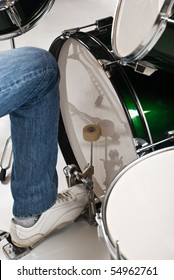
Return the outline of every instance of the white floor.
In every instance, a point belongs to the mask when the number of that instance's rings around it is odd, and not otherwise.
[[[16,47],[26,46],[29,45],[43,48],[48,50],[51,44],[56,37],[60,35],[62,31],[66,29],[90,24],[101,18],[109,16],[113,16],[115,7],[116,0],[97,0],[88,0],[84,1],[80,0],[55,0],[55,4],[51,10],[41,22],[31,30],[24,35],[17,37],[15,40]],[[97,228],[88,224],[86,221],[80,221],[58,232],[36,248],[28,255],[23,259],[110,259],[110,256],[106,247],[103,239],[98,238],[97,232]],[[0,229],[9,231],[9,227],[11,218],[11,214],[12,200],[10,192],[10,176],[4,184],[0,183],[0,211],[1,215],[0,224]],[[10,134],[8,117],[5,117],[0,120],[0,155],[1,157],[6,140]],[[66,184],[62,170],[65,164],[63,158],[60,153],[58,164],[59,179],[60,183],[60,188]],[[0,41],[0,51],[3,50],[10,49],[10,40]],[[2,250],[4,244],[4,240],[0,245],[0,260],[6,259],[6,258]]]

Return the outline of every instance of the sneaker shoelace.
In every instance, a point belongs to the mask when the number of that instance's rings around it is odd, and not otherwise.
[[[67,190],[67,192],[62,192],[58,194],[58,200],[64,202],[64,201],[68,201],[68,200],[73,198],[71,194],[71,192],[70,194]]]

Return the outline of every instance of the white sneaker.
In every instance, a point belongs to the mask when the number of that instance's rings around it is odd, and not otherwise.
[[[16,246],[21,247],[32,247],[41,240],[46,238],[50,233],[57,229],[61,228],[66,225],[74,221],[81,213],[84,209],[88,201],[88,197],[87,192],[85,188],[82,184],[78,184],[58,194],[56,203],[49,209],[42,214],[34,225],[28,228],[23,227],[15,223],[15,222],[12,218],[10,232],[12,241]]]

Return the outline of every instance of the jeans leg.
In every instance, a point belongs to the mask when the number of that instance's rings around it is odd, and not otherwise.
[[[55,203],[57,192],[57,175],[56,171],[57,155],[57,141],[58,129],[59,107],[59,99],[58,90],[59,74],[57,64],[51,54],[43,50],[34,48],[21,48],[15,50],[4,52],[0,57],[1,63],[4,62],[5,67],[1,66],[0,73],[0,116],[10,114],[11,126],[11,132],[13,148],[13,163],[11,183],[12,194],[14,199],[13,214],[18,217],[25,217],[37,215],[51,207]]]

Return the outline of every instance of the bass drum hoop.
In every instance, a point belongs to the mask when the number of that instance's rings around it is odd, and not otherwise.
[[[121,7],[122,1],[123,0],[119,0],[116,7],[115,12],[113,24],[111,34],[111,43],[113,51],[116,57],[120,60],[123,65],[128,63],[132,63],[137,61],[140,60],[146,56],[149,52],[156,44],[162,35],[166,28],[168,19],[171,15],[174,2],[173,0],[165,0],[165,2],[163,5],[159,15],[158,16],[152,28],[150,33],[146,35],[143,41],[137,47],[133,52],[128,54],[130,55],[124,56],[120,55],[120,54],[117,48],[115,36],[116,36],[116,32],[117,26],[119,19],[119,12]]]
[[[44,1],[48,3],[41,4],[43,5],[39,8],[39,9],[34,16],[32,16],[31,20],[27,23],[23,25],[21,25],[22,31],[22,33],[20,29],[20,28],[16,26],[16,30],[11,31],[5,34],[0,34],[0,40],[2,40],[11,39],[26,33],[27,32],[36,26],[44,17],[51,9],[55,1],[56,0],[47,0],[49,1]]]
[[[65,113],[63,108],[65,104],[62,104],[60,112],[59,127],[58,140],[60,149],[67,165],[74,164],[78,166],[79,170],[83,170],[88,162],[88,158],[84,157],[84,155],[81,149],[77,151],[77,146],[79,144],[76,139],[76,133],[74,130],[70,131],[68,127],[71,123],[71,118],[69,115],[69,113]],[[89,33],[78,32],[69,36],[60,35],[59,37],[55,39],[50,47],[49,51],[51,52],[58,62],[61,55],[61,51],[64,52],[63,47],[65,43],[69,40],[75,41],[86,49],[97,63],[101,57],[110,61],[114,60],[112,53],[107,49],[105,45],[95,37],[94,37]],[[133,159],[126,164],[128,164],[133,160],[135,160],[138,156],[136,152],[135,144],[133,138],[134,129],[128,110],[124,104],[123,100],[119,99],[123,111],[132,136],[131,137],[133,146],[132,147]],[[132,87],[130,86],[128,78],[121,67],[118,65],[116,66],[118,77],[119,76],[123,83],[124,81],[124,86],[130,91],[132,91]],[[94,190],[97,197],[103,199],[103,188],[100,189],[98,186],[98,179],[96,179],[100,177],[94,175]],[[116,86],[114,79],[115,75],[114,74],[113,79],[111,74],[109,82],[116,91],[115,85]],[[120,96],[115,90],[116,97],[120,99]],[[101,72],[102,70],[104,75],[106,74],[100,65]],[[65,101],[61,100],[60,104]],[[68,126],[66,126],[67,121],[68,122]],[[70,117],[70,121],[68,121],[69,118]],[[66,60],[66,57],[63,58]],[[112,72],[115,73],[115,70]],[[64,82],[63,87],[64,89]]]
[[[86,36],[93,40],[93,43],[102,49],[107,56],[107,61],[115,62],[115,59],[113,55],[105,45],[99,40],[94,36],[94,37],[89,33],[77,32],[67,36],[61,35],[56,38],[52,43],[49,50],[55,58],[58,61],[61,50],[65,42],[70,38],[75,40],[84,46],[91,52],[95,59],[100,59],[97,53],[97,49],[90,49],[90,47],[87,47],[83,40],[83,37]],[[133,87],[129,79],[122,66],[116,63],[115,68],[119,72],[120,77],[124,82],[126,86],[130,91],[136,105],[141,120],[142,126],[146,135],[146,141],[152,144],[153,142],[151,134],[147,122],[140,104]],[[59,145],[66,163],[69,164],[75,163],[79,167],[76,157],[71,147],[71,145],[67,135],[61,111],[60,110],[59,126],[59,130],[62,132],[58,134],[58,139]],[[125,104],[120,95],[119,94],[119,98],[128,121],[130,127],[132,131],[133,137],[137,137],[131,117]],[[117,86],[111,74],[110,81],[113,87]]]

